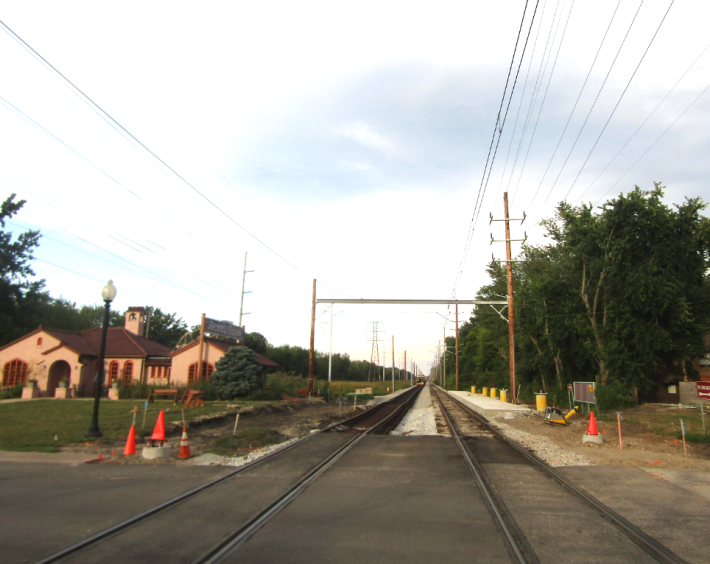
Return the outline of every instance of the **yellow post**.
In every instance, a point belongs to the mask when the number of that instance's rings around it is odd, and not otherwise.
[[[489,388],[487,387],[483,387],[483,391],[482,392],[484,396],[488,396],[489,392]]]
[[[490,391],[490,397],[494,399],[497,397],[497,388],[491,388]]]
[[[475,386],[471,386],[471,393],[474,394],[476,393],[476,389]]]
[[[507,402],[507,390],[500,390],[500,400],[503,402]]]

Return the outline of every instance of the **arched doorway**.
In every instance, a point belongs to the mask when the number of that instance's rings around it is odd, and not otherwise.
[[[60,381],[65,380],[69,381],[71,373],[70,365],[65,360],[57,360],[50,366],[47,383],[47,397],[54,397],[56,388],[58,387]]]

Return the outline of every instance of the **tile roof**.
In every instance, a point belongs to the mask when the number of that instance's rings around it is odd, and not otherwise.
[[[94,356],[98,356],[98,352],[93,349],[80,333],[68,331],[51,329],[44,329],[44,331],[61,342],[60,346],[64,346],[81,355]]]
[[[205,337],[205,342],[224,352],[225,352],[230,348],[234,346],[246,346],[244,345],[238,345],[225,341],[208,337]],[[278,367],[281,366],[266,357],[258,353],[254,353],[257,355],[257,360],[263,367]],[[173,357],[199,344],[199,338],[188,345],[176,350],[171,353]]]
[[[105,356],[169,356],[171,351],[170,348],[155,342],[147,338],[138,336],[123,328],[115,327],[110,327],[108,331]],[[91,347],[94,351],[99,351],[100,347],[101,332],[102,328],[96,328],[81,333],[81,335]]]

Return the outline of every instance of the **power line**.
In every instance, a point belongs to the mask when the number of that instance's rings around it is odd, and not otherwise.
[[[213,207],[217,211],[254,240],[278,258],[303,275],[309,277],[309,275],[289,261],[239,223],[230,215],[187,180],[136,137],[85,93],[11,29],[0,19],[0,26],[27,50],[60,77],[96,109],[100,112],[100,116],[114,126],[120,128],[121,132],[128,136],[175,176]],[[322,283],[322,286],[342,295],[346,295]]]
[[[509,67],[503,94],[501,98],[496,121],[485,164],[474,207],[467,237],[465,242],[464,249],[457,273],[454,286],[451,297],[455,297],[461,277],[463,266],[467,256],[478,215],[477,210],[479,206],[479,200],[482,204],[482,194],[484,191],[484,181],[486,177],[486,172],[490,161],[494,143],[498,132],[501,121],[501,113],[504,106],[510,79],[521,36],[529,2],[529,0],[526,0],[511,60]]]
[[[603,81],[591,106],[579,131],[566,157],[564,162],[543,203],[541,209],[544,207],[556,185],[565,167],[581,136],[601,94],[623,48],[640,11],[644,1],[642,0],[629,26],[623,39],[611,64]]]
[[[596,203],[598,204],[630,171],[641,160],[680,119],[710,88],[709,84],[686,108],[656,139],[646,150],[642,155],[638,157],[634,163],[617,179]]]
[[[597,145],[621,102],[631,83],[662,26],[675,0],[672,0],[648,45],[627,83],[611,113],[585,160],[566,194],[564,199],[566,200],[588,162]]]
[[[600,43],[594,58],[580,90],[555,148],[541,179],[529,205],[531,207],[533,204],[556,155],[562,141],[586,86],[607,37],[616,15],[621,2],[621,0],[619,0]]]
[[[580,201],[588,191],[594,185],[613,162],[628,145],[631,141],[638,133],[675,89],[710,47],[710,42],[703,50],[673,86],[651,112],[636,130],[623,145],[590,185],[587,188],[580,197]]]
[[[541,103],[525,156],[512,198],[513,202],[517,193],[532,145],[533,141],[535,137],[541,114],[544,107],[551,82],[553,76],[556,68],[559,56],[566,34],[574,5],[574,0],[573,0],[568,13],[552,67],[545,89]],[[559,27],[559,20],[553,38],[553,46]],[[549,60],[549,55],[543,71],[543,76]]]

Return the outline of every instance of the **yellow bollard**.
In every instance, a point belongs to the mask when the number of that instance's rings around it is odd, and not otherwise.
[[[541,411],[543,412],[546,410],[547,406],[547,394],[542,392],[538,393],[536,393],[536,407],[537,411]]]
[[[500,401],[505,402],[507,402],[508,401],[507,396],[507,390],[500,390]]]
[[[488,396],[489,387],[483,387],[482,392],[482,393],[484,396]]]
[[[476,394],[476,390],[475,386],[471,386],[471,392],[472,394]]]
[[[494,399],[497,397],[497,388],[491,388],[490,391],[490,397]]]

